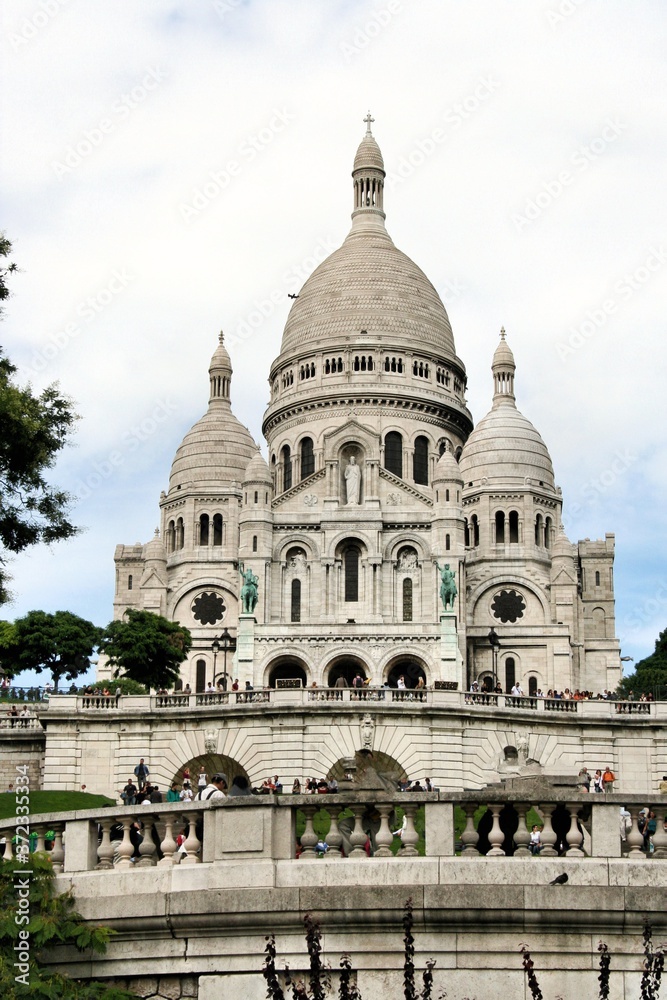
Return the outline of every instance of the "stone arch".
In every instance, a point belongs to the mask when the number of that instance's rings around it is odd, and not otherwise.
[[[226,774],[228,786],[230,788],[234,777],[242,776],[249,782],[248,775],[244,767],[236,760],[228,756],[216,753],[205,753],[192,758],[184,763],[173,776],[170,781],[170,785],[175,782],[181,787],[183,782],[183,774],[187,767],[189,771],[191,783],[195,796],[197,792],[197,776],[203,766],[209,779],[214,774],[219,772]]]
[[[383,561],[387,562],[396,560],[400,549],[406,545],[410,545],[416,548],[418,553],[420,564],[431,559],[431,550],[427,540],[415,532],[402,532],[398,537],[394,538],[385,545],[383,553]]]
[[[392,656],[383,669],[383,682],[388,684],[391,688],[396,688],[398,679],[401,675],[405,677],[406,688],[416,688],[420,676],[427,685],[430,671],[427,664],[422,658],[411,653],[404,653]]]
[[[274,657],[264,666],[263,675],[263,686],[275,688],[277,679],[300,679],[304,687],[309,685],[311,672],[309,666],[301,657],[283,653]]]
[[[363,679],[372,678],[372,670],[361,657],[356,653],[341,652],[334,655],[323,668],[323,681],[325,686],[334,687],[337,679],[342,675],[347,682],[348,686],[352,686],[353,679],[358,671]]]
[[[236,607],[238,600],[237,594],[231,591],[227,585],[219,582],[212,582],[210,576],[206,576],[193,580],[189,580],[171,594],[168,610],[168,616],[190,627],[189,621],[197,628],[198,624],[192,619],[191,605],[197,593],[201,591],[209,592],[214,591],[220,594],[227,609],[223,621],[218,625],[210,626],[214,633],[216,628],[221,627],[230,621],[235,621],[232,612]]]
[[[300,547],[305,550],[307,559],[310,562],[319,558],[320,554],[311,536],[303,532],[290,533],[288,538],[280,539],[274,547],[272,557],[274,562],[279,563],[285,563],[288,551],[292,548],[296,547]]]
[[[548,623],[550,619],[550,609],[548,601],[543,594],[522,577],[509,574],[499,579],[490,581],[488,579],[482,582],[473,590],[468,599],[468,605],[472,613],[472,620],[474,624],[491,625],[497,626],[498,622],[489,611],[485,612],[479,605],[488,597],[489,605],[493,597],[494,592],[506,589],[516,589],[535,599],[541,609],[543,617],[539,624]],[[524,614],[523,618],[519,620],[519,625],[524,624],[529,620],[529,614]],[[531,624],[536,624],[534,618]]]

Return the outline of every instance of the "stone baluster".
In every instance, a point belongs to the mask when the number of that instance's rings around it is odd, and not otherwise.
[[[516,857],[521,857],[532,856],[529,848],[530,840],[530,833],[528,830],[526,822],[526,816],[530,806],[524,803],[514,804],[518,815],[518,824],[517,829],[514,835],[514,841],[516,848],[514,855]]]
[[[418,856],[417,844],[419,839],[419,835],[415,827],[414,822],[417,806],[412,804],[406,804],[403,808],[407,820],[407,824],[403,830],[402,837],[402,856]]]
[[[5,844],[5,849],[3,859],[5,862],[14,860],[12,840],[14,833],[13,829],[9,829],[4,832]]]
[[[631,815],[632,824],[630,829],[627,832],[626,839],[629,849],[628,858],[639,860],[645,860],[646,856],[643,851],[643,834],[640,832],[638,824],[638,817],[640,810],[640,806],[629,806],[628,809]]]
[[[110,838],[110,832],[113,821],[109,819],[101,819],[100,823],[102,834],[100,843],[97,849],[98,864],[94,867],[99,870],[108,870],[113,869],[114,848]]]
[[[172,812],[167,814],[160,815],[159,820],[165,824],[165,833],[160,845],[163,857],[158,863],[159,866],[170,866],[174,864],[175,860],[174,856],[177,849],[177,844],[173,835],[173,828],[176,818]]]
[[[130,836],[130,830],[134,821],[132,816],[124,816],[121,818],[117,818],[117,822],[123,826],[123,837],[117,849],[118,858],[117,865],[117,869],[126,869],[132,866],[132,857],[134,853],[134,848]]]
[[[496,803],[489,806],[493,817],[491,830],[489,832],[488,837],[491,848],[487,853],[487,857],[498,857],[505,856],[505,852],[502,847],[505,837],[500,825],[499,817],[503,807],[503,803]]]
[[[327,835],[326,841],[329,846],[330,850],[326,857],[333,859],[342,859],[341,848],[343,841],[343,837],[339,830],[338,823],[338,807],[335,806],[330,809],[330,817],[331,823],[329,831]]]
[[[34,828],[37,834],[37,837],[35,845],[35,851],[44,852],[46,851],[45,842],[45,828],[42,824]]]
[[[367,858],[365,847],[367,835],[363,828],[363,820],[364,806],[353,806],[352,809],[355,819],[355,824],[350,836],[350,842],[352,846],[350,853],[350,857],[354,857],[360,859]]]
[[[382,804],[377,806],[381,818],[380,827],[375,838],[377,846],[375,857],[393,857],[391,846],[393,842],[393,836],[389,822],[389,817],[394,807],[390,804]]]
[[[142,830],[143,838],[138,850],[140,855],[139,859],[136,863],[137,867],[149,867],[154,866],[157,862],[156,851],[156,847],[152,837],[153,823],[153,817],[148,816],[143,823]]]
[[[466,803],[463,807],[466,817],[466,825],[461,836],[462,849],[461,858],[474,858],[479,856],[477,845],[479,839],[479,835],[474,826],[474,815],[478,807],[478,803]]]
[[[313,820],[314,816],[317,811],[317,807],[308,806],[303,808],[306,820],[306,824],[304,832],[301,837],[302,852],[301,857],[306,860],[317,858],[315,847],[319,840],[318,834],[314,831]]]
[[[656,831],[652,838],[654,847],[654,852],[648,856],[653,859],[663,859],[667,858],[667,832],[664,827],[665,811],[665,805],[661,806],[655,806],[651,807],[657,818]]]
[[[566,840],[569,846],[565,856],[572,857],[584,857],[585,853],[582,848],[583,839],[583,831],[579,828],[578,819],[578,811],[580,807],[578,804],[568,803],[567,807],[570,813],[570,828],[566,835]]]
[[[184,819],[188,826],[188,835],[183,845],[184,851],[184,855],[181,861],[181,865],[185,865],[201,863],[199,855],[202,846],[197,836],[196,829],[196,821],[200,813],[184,813]]]
[[[63,845],[62,835],[63,829],[62,824],[54,824],[54,841],[50,854],[52,866],[54,873],[58,874],[63,872],[65,855]]]
[[[543,816],[543,829],[541,833],[541,849],[539,855],[541,857],[557,857],[558,853],[555,848],[557,837],[552,825],[552,816],[556,807],[556,803],[544,803],[539,806]]]

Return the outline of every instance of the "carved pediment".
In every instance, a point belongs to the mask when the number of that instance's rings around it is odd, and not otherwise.
[[[404,497],[406,502],[412,502],[415,498],[429,508],[434,507],[432,498],[423,493],[415,486],[406,482],[392,473],[383,468],[379,468],[379,477],[386,482],[382,487],[381,498],[384,506],[400,506]]]
[[[298,506],[315,512],[320,508],[324,494],[323,486],[327,470],[323,468],[312,474],[281,494],[272,501],[272,509],[282,506],[289,501],[298,498]]]

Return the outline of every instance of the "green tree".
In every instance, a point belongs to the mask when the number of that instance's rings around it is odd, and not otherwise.
[[[90,622],[68,611],[58,611],[52,614],[41,611],[32,611],[14,622],[14,639],[4,649],[0,645],[0,663],[8,674],[13,674],[26,670],[33,670],[38,673],[48,669],[51,673],[56,691],[63,674],[69,681],[90,669],[90,658],[99,642],[102,630]]]
[[[626,698],[631,690],[636,698],[643,694],[651,694],[658,700],[667,700],[667,628],[660,633],[655,643],[654,653],[636,663],[634,673],[623,678],[617,691]]]
[[[127,609],[123,620],[112,621],[104,630],[99,651],[107,656],[111,665],[117,667],[114,676],[128,677],[153,689],[172,687],[179,678],[179,668],[193,645],[190,631],[177,623],[150,612],[136,609]]]
[[[18,553],[39,542],[49,543],[72,537],[78,530],[69,519],[69,509],[73,500],[71,495],[50,485],[45,478],[45,472],[54,465],[57,455],[65,445],[77,417],[72,408],[71,400],[61,394],[57,384],[50,385],[38,395],[34,395],[30,386],[20,387],[15,380],[16,368],[0,350],[0,510],[0,605],[11,597],[7,589],[8,577],[6,571],[7,553]],[[17,269],[14,263],[0,268],[0,301],[4,301],[9,294],[6,278],[9,273]],[[3,233],[0,237],[0,258],[6,258],[11,251],[11,244]]]
[[[28,884],[28,906],[18,897],[16,880],[21,878],[21,863],[0,861],[0,994],[4,1000],[22,1000],[27,997],[43,997],[52,1000],[136,1000],[130,992],[100,983],[75,980],[44,967],[43,960],[51,948],[68,945],[91,954],[103,953],[113,932],[108,928],[87,923],[75,909],[72,893],[56,894],[51,862],[44,854],[34,853],[29,856],[31,874],[24,879]],[[26,941],[30,944],[25,954],[19,949]],[[20,960],[28,955],[27,963]]]

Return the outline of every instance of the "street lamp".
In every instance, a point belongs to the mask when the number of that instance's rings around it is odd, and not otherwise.
[[[214,658],[214,671],[213,684],[215,685],[218,676],[222,676],[223,682],[223,689],[227,691],[227,655],[228,651],[235,649],[236,644],[235,640],[230,634],[226,626],[219,637],[215,637],[211,646]],[[216,664],[217,654],[222,650],[223,654],[223,671],[221,675],[216,675]]]

